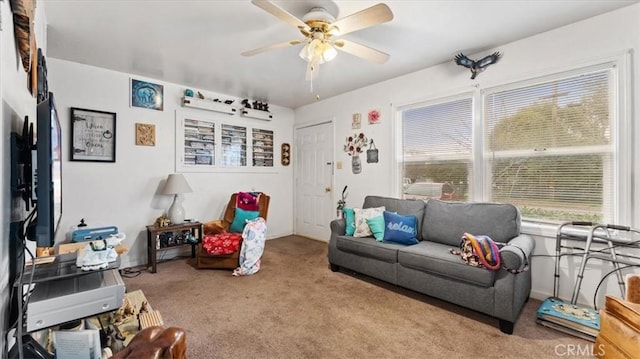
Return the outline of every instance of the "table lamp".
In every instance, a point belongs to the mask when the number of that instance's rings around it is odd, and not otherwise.
[[[180,224],[184,222],[185,216],[185,212],[182,203],[183,201],[182,194],[192,192],[191,188],[182,174],[170,174],[168,177],[164,187],[163,194],[174,195],[174,199],[172,204],[167,213],[169,219],[172,224]]]

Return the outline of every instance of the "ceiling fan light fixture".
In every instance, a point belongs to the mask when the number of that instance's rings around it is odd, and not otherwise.
[[[322,55],[324,62],[328,62],[334,59],[337,55],[337,51],[333,45],[327,42],[326,41],[323,45]]]
[[[303,47],[299,53],[299,56],[304,60],[308,62],[314,62],[320,64],[333,60],[337,55],[337,51],[333,45],[329,42],[317,38],[310,41]]]

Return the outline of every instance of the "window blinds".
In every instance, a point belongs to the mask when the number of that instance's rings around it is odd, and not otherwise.
[[[614,167],[614,133],[611,120],[612,106],[612,69],[606,69],[528,86],[487,93],[484,97],[484,143],[489,196],[491,200],[514,203],[520,207],[525,218],[553,221],[566,221],[583,220],[606,223],[612,220],[615,185]]]

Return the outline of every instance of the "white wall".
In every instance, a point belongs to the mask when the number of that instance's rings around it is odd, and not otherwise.
[[[36,100],[27,89],[27,74],[24,70],[17,52],[14,37],[12,16],[9,1],[0,1],[0,9],[2,29],[0,33],[0,135],[1,139],[0,156],[3,160],[0,181],[0,195],[2,206],[1,210],[0,231],[1,235],[0,248],[0,290],[2,294],[0,305],[0,323],[2,323],[2,334],[0,338],[0,349],[4,351],[14,342],[11,337],[7,338],[7,329],[4,325],[7,318],[9,295],[11,286],[8,282],[9,252],[9,222],[22,219],[25,213],[19,209],[22,204],[18,201],[12,202],[10,191],[10,132],[15,131],[20,131],[25,116],[35,120],[36,106]],[[37,43],[46,55],[46,21],[42,6],[36,8],[36,13],[34,29]]]
[[[131,249],[122,259],[122,267],[128,267],[147,263],[146,225],[152,224],[171,204],[172,197],[158,194],[168,174],[175,172],[175,152],[176,110],[216,118],[222,121],[275,130],[275,157],[279,156],[279,145],[283,142],[292,143],[293,110],[271,105],[274,119],[269,122],[219,114],[208,111],[181,108],[180,101],[186,87],[128,74],[56,59],[48,59],[49,87],[54,94],[62,128],[63,147],[63,214],[56,242],[66,240],[71,228],[84,218],[90,227],[114,225],[127,236],[126,243]],[[187,217],[202,221],[220,218],[232,192],[257,190],[270,194],[271,200],[268,222],[268,237],[273,238],[292,234],[292,166],[282,167],[278,158],[274,158],[274,173],[232,173],[226,172],[184,173],[194,192],[185,195],[184,205]],[[70,162],[70,107],[77,107],[116,113],[116,163]],[[131,77],[164,85],[164,111],[129,107],[129,82]],[[135,146],[135,123],[156,124],[156,146]],[[203,91],[204,96],[234,99],[227,96]],[[174,254],[164,252],[167,258]]]
[[[396,122],[393,117],[398,106],[470,91],[548,74],[582,66],[592,62],[617,56],[629,50],[634,52],[630,74],[633,87],[637,89],[640,82],[639,61],[635,53],[640,47],[640,3],[619,10],[528,38],[491,49],[474,57],[478,57],[497,50],[505,54],[499,63],[489,68],[474,81],[469,79],[470,74],[468,70],[455,65],[452,61],[296,109],[295,116],[297,124],[335,116],[336,120],[335,129],[336,136],[335,161],[343,161],[343,169],[335,169],[335,189],[349,185],[348,205],[355,206],[361,205],[365,196],[371,194],[397,196],[399,191],[397,162],[394,158],[395,134]],[[362,131],[369,137],[373,138],[380,151],[380,161],[376,164],[363,163],[363,172],[357,176],[352,174],[348,155],[341,150],[346,137],[356,131]],[[533,297],[544,298],[552,294],[553,286],[553,259],[538,257],[533,259]],[[612,267],[608,264],[601,268],[594,260],[584,282],[580,301],[590,303],[595,287],[601,276]],[[635,175],[634,190],[627,200],[633,200],[634,216],[631,225],[640,228],[640,176]],[[569,299],[575,276],[575,264],[562,273],[562,298]],[[536,235],[536,254],[549,254],[553,252],[555,239]],[[382,108],[382,124],[369,125],[366,120],[366,112],[373,108]],[[353,113],[363,113],[362,130],[351,130],[351,117]],[[640,158],[633,155],[639,153],[637,140],[632,152],[634,175],[640,168]],[[633,138],[640,138],[639,114],[635,112],[632,120],[634,133]],[[627,105],[629,109],[639,108],[640,100],[639,96],[630,96],[631,102]],[[610,280],[599,293],[610,291],[614,294],[620,294]]]
[[[276,131],[277,141],[292,143],[294,120],[296,124],[336,117],[336,147],[335,160],[344,162],[343,170],[336,170],[334,189],[349,185],[348,205],[360,205],[367,194],[396,195],[394,184],[397,173],[394,163],[394,129],[392,117],[398,105],[473,90],[476,85],[486,87],[553,72],[640,48],[640,5],[634,5],[575,24],[496,48],[505,54],[503,59],[478,77],[477,81],[469,81],[469,72],[450,62],[296,109],[295,113],[285,108],[274,108],[276,118],[271,124]],[[65,230],[85,218],[90,225],[117,225],[126,235],[131,252],[122,259],[124,266],[146,263],[146,246],[145,225],[152,223],[169,204],[170,200],[156,194],[167,174],[174,171],[175,110],[179,108],[179,98],[184,88],[178,85],[165,83],[165,110],[161,112],[129,108],[128,88],[131,75],[48,58],[49,86],[55,94],[63,129],[63,142],[69,143],[69,106],[117,112],[117,160],[115,164],[69,162],[68,147],[64,149],[63,176],[64,210],[58,242],[67,234]],[[186,175],[195,193],[186,195],[187,216],[202,220],[218,218],[231,192],[253,188],[271,193],[269,238],[290,234],[292,230],[292,166],[284,168],[278,167],[278,174],[199,173]],[[1,232],[8,237],[9,210],[8,132],[18,127],[25,115],[35,119],[35,102],[26,89],[26,75],[18,64],[8,1],[0,1],[3,29],[0,35],[1,122],[0,133],[2,140],[0,155],[4,160],[0,180],[2,211]],[[363,163],[363,173],[351,175],[349,158],[342,150],[343,139],[356,131],[351,130],[351,114],[363,113],[362,131],[375,140],[380,153],[380,161],[376,164]],[[539,257],[533,260],[534,297],[543,298],[550,294],[553,282],[551,260]],[[134,126],[135,122],[156,123],[157,143],[156,147],[142,147],[134,145]],[[640,227],[640,176],[635,175],[633,196],[634,212],[633,226]],[[37,10],[36,29],[39,46],[46,44],[43,13],[40,5]],[[6,271],[2,271],[0,282],[2,297],[0,319],[4,319],[8,297]],[[552,251],[553,239],[537,236],[536,254],[547,254]],[[367,125],[365,112],[374,108],[382,110],[382,124]],[[602,271],[594,267],[586,281],[583,292],[591,293]],[[637,89],[640,82],[638,60],[634,52],[632,85]],[[8,267],[7,242],[3,241],[0,247],[0,268]],[[562,283],[572,282],[575,268],[566,268]],[[633,138],[640,138],[639,115],[635,112]],[[640,156],[633,157],[633,174],[640,170]],[[640,97],[633,95],[632,109],[639,108]],[[608,285],[605,289],[617,294],[614,287]],[[567,298],[569,289],[567,285],[562,297]],[[640,152],[636,143],[633,154]],[[590,301],[587,294],[581,301]],[[4,334],[0,340],[0,347],[4,342]]]

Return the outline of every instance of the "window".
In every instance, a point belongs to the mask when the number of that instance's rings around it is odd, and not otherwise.
[[[276,139],[275,130],[266,128],[249,126],[246,120],[235,121],[227,115],[176,111],[176,151],[175,164],[177,172],[254,172],[262,173],[275,172],[274,159],[274,143]]]
[[[516,86],[509,89],[488,92],[484,97],[484,139],[485,159],[488,188],[485,189],[487,200],[512,203],[519,207],[524,218],[549,222],[557,222],[581,220],[602,223],[612,223],[614,198],[614,143],[611,118],[612,98],[612,69],[605,69],[527,86]]]
[[[470,94],[461,98],[449,99],[436,103],[420,105],[402,110],[403,172],[403,198],[414,198],[423,199],[434,198],[452,200],[452,199],[465,200],[469,198],[469,181],[471,177],[472,161],[472,98]]]
[[[617,60],[567,72],[491,88],[477,90],[473,93],[399,107],[402,160],[400,179],[404,198],[503,202],[517,205],[526,221],[554,224],[567,221],[587,221],[601,223],[625,223],[630,220],[631,206],[629,198],[631,175],[627,168],[631,162],[631,136],[627,100],[629,57],[625,56]]]

